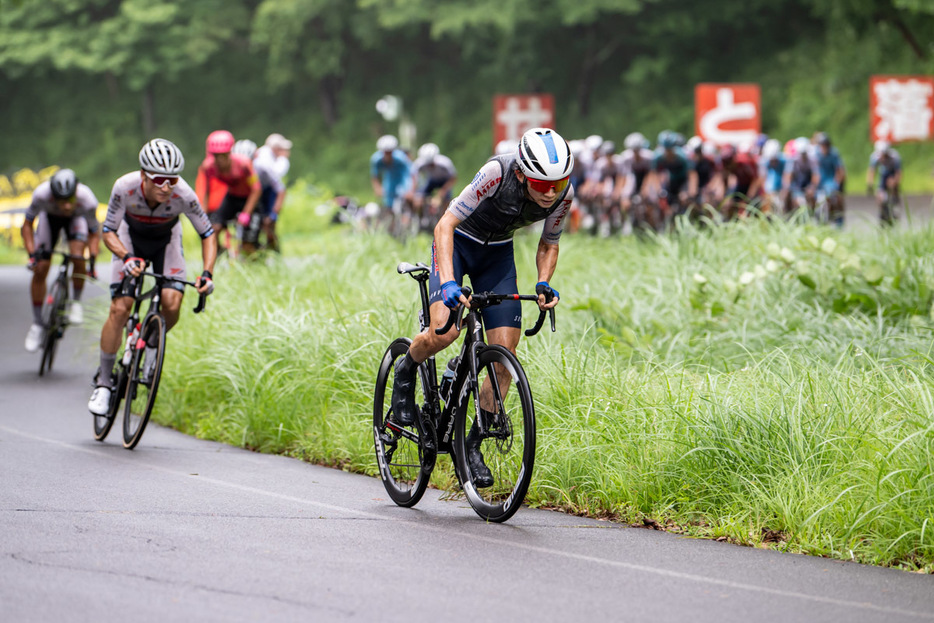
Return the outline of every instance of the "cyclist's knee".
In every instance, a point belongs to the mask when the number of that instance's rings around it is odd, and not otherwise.
[[[33,271],[34,275],[34,279],[45,280],[48,274],[50,267],[50,261],[46,260],[38,261]]]
[[[129,297],[117,297],[112,300],[110,308],[110,316],[119,324],[124,324],[129,317],[133,299]]]

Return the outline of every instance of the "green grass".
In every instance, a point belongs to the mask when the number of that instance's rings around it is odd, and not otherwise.
[[[562,293],[557,332],[523,340],[518,351],[531,380],[539,423],[536,468],[528,503],[630,522],[650,521],[689,534],[883,565],[934,572],[934,370],[931,303],[934,290],[934,230],[845,235],[805,225],[750,222],[701,231],[690,228],[670,237],[646,242],[565,236],[554,284]],[[376,366],[391,338],[415,333],[416,283],[394,273],[397,261],[428,261],[427,237],[403,246],[387,238],[329,226],[311,199],[296,197],[282,231],[302,230],[286,239],[287,260],[220,266],[207,315],[187,315],[172,333],[156,420],[190,433],[264,452],[276,452],[375,476],[376,468],[369,425]],[[520,286],[533,287],[535,235],[517,238]],[[454,486],[450,463],[441,463],[433,482],[440,487]]]

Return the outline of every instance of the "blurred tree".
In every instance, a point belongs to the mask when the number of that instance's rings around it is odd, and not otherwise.
[[[372,12],[361,11],[352,0],[262,0],[256,11],[252,26],[251,41],[256,48],[268,54],[267,80],[275,87],[291,82],[311,80],[316,83],[322,112],[327,124],[332,127],[339,117],[338,96],[343,86],[351,57],[362,50],[378,48],[385,34],[379,27]]]
[[[142,95],[141,120],[144,135],[151,136],[157,132],[155,95],[161,87],[168,87],[185,71],[202,66],[223,48],[235,33],[247,27],[248,11],[241,0],[203,0],[184,4],[167,0],[46,0],[16,3],[0,12],[0,69],[11,78],[42,75],[51,70],[107,75],[112,91],[121,83]]]

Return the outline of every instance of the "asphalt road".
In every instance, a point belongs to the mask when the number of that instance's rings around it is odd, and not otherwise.
[[[506,525],[483,524],[463,501],[443,501],[431,490],[415,510],[394,507],[378,480],[195,439],[151,424],[136,451],[123,450],[117,429],[105,444],[93,441],[91,418],[85,409],[95,362],[97,325],[68,331],[55,370],[43,379],[37,377],[38,355],[25,353],[22,343],[28,325],[27,272],[19,267],[0,267],[0,594],[0,621],[298,621],[578,620],[669,621],[934,621],[934,577],[689,538],[524,508]]]

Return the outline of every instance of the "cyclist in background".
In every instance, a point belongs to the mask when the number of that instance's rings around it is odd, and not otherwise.
[[[283,179],[290,169],[290,157],[292,142],[280,134],[274,133],[268,136],[263,146],[256,149],[253,158],[253,165],[259,179],[262,190],[259,205],[262,230],[265,234],[267,247],[276,252],[280,251],[276,225],[283,206],[286,194],[286,189]],[[258,240],[259,232],[250,231],[250,239]],[[251,226],[257,220],[253,219]]]
[[[41,315],[42,303],[46,293],[46,283],[52,252],[58,241],[60,233],[64,232],[71,255],[83,258],[85,246],[89,248],[92,274],[99,249],[99,226],[96,216],[98,201],[90,188],[79,182],[74,171],[70,169],[59,169],[49,180],[42,183],[34,190],[21,231],[25,249],[29,256],[28,266],[33,273],[30,289],[33,317],[33,321],[25,340],[25,349],[30,352],[37,351],[41,343],[44,331]],[[73,293],[68,315],[68,322],[76,324],[83,322],[83,311],[80,301],[83,291],[86,273],[85,263],[83,259],[73,261]],[[33,223],[38,220],[34,231]]]
[[[598,220],[597,234],[605,238],[622,227],[620,206],[615,189],[617,175],[616,146],[614,142],[609,140],[604,140],[597,152],[597,157],[590,169],[591,183],[590,189],[591,197],[591,202]]]
[[[208,205],[211,199],[209,194],[212,180],[217,179],[227,184],[226,193],[220,207],[209,215],[216,235],[220,237],[221,230],[225,231],[230,223],[236,220],[239,225],[243,253],[249,253],[255,250],[256,242],[248,233],[254,230],[252,220],[258,220],[254,231],[259,232],[258,223],[261,218],[258,212],[254,215],[261,193],[261,186],[249,158],[231,152],[235,142],[233,135],[227,130],[218,130],[211,133],[206,140],[206,150],[208,154],[199,167],[199,174],[203,174],[206,183],[203,195],[198,196],[201,205]],[[237,251],[231,251],[233,257]]]
[[[100,351],[100,367],[95,378],[95,387],[87,407],[94,415],[104,415],[108,412],[113,385],[113,369],[121,340],[122,330],[126,324],[134,301],[135,281],[141,275],[146,259],[152,263],[152,271],[186,280],[186,265],[182,248],[182,227],[178,216],[184,213],[201,237],[203,272],[196,282],[200,293],[210,294],[213,290],[212,273],[217,252],[216,238],[207,216],[202,210],[196,194],[180,176],[185,164],[181,151],[171,141],[157,138],[145,143],[139,154],[140,170],[128,173],[117,179],[113,187],[103,228],[103,242],[113,254],[110,291],[112,300],[108,317],[101,332]],[[177,323],[184,292],[184,284],[171,283],[161,290],[162,307],[168,331]],[[155,363],[156,358],[147,355],[145,361]],[[148,367],[143,374],[144,380],[151,371]]]
[[[791,202],[791,210],[797,210],[806,207],[812,215],[815,208],[816,199],[814,189],[815,168],[810,151],[810,143],[806,137],[800,137],[793,140],[790,150],[792,159],[789,174],[789,181],[788,185]]]
[[[540,309],[552,308],[559,302],[559,294],[548,285],[557,264],[560,235],[575,192],[569,181],[574,159],[566,141],[552,129],[534,128],[524,133],[514,154],[490,159],[451,203],[434,230],[429,286],[430,318],[429,328],[415,337],[407,353],[396,365],[392,399],[393,418],[404,427],[413,424],[416,418],[415,377],[418,365],[447,347],[457,339],[458,331],[452,327],[445,335],[436,335],[435,330],[444,326],[449,312],[462,304],[471,306],[461,291],[464,275],[469,276],[475,291],[492,291],[503,294],[518,293],[517,276],[512,240],[516,231],[537,221],[545,221],[536,256]],[[501,344],[514,353],[520,337],[522,310],[518,300],[480,311],[490,344]],[[479,488],[493,485],[492,474],[483,461],[478,430],[473,426],[466,438],[467,460]],[[485,408],[483,395],[489,396],[493,388],[485,386],[481,391],[481,408]]]
[[[624,149],[615,160],[616,175],[615,192],[623,212],[629,215],[634,231],[644,229],[649,202],[648,189],[653,185],[649,182],[653,175],[655,153],[649,149],[649,142],[640,132],[632,132],[624,138]]]
[[[897,220],[898,216],[895,209],[900,201],[900,182],[902,174],[902,166],[900,154],[887,142],[880,140],[875,143],[873,152],[870,157],[866,178],[867,182],[867,191],[870,195],[875,194],[880,210],[880,222],[885,225],[892,225]],[[875,178],[878,171],[878,186],[875,185]]]
[[[721,147],[720,155],[722,167],[721,176],[726,193],[723,206],[724,214],[727,219],[734,219],[745,215],[747,208],[753,205],[760,191],[762,181],[758,172],[758,168],[755,158],[746,151],[740,152],[732,145],[728,144]]]
[[[818,132],[815,136],[816,149],[815,154],[815,162],[816,166],[814,182],[816,186],[819,202],[821,198],[826,198],[828,209],[828,221],[841,229],[844,222],[844,211],[842,193],[842,187],[846,174],[844,164],[838,150],[832,146],[829,136],[823,132]]]
[[[443,208],[451,199],[452,188],[457,179],[456,169],[450,158],[440,153],[440,149],[435,143],[425,143],[418,149],[418,156],[411,166],[412,180],[408,193],[414,209],[420,220],[420,225],[430,230],[437,221]]]
[[[411,185],[411,161],[403,150],[399,148],[398,140],[393,135],[383,135],[377,142],[377,151],[370,157],[370,171],[371,183],[374,193],[381,202],[384,211],[388,213],[392,219],[402,215],[404,197]]]
[[[659,195],[663,219],[667,220],[670,216],[682,214],[689,204],[689,198],[696,196],[698,184],[697,175],[692,162],[680,147],[683,140],[679,134],[669,130],[663,130],[658,137],[658,143],[652,168],[658,177],[661,189]]]
[[[786,159],[782,151],[780,142],[776,139],[768,139],[762,147],[760,162],[760,176],[763,180],[764,200],[762,212],[781,215],[787,211],[789,199],[788,195],[791,166],[791,162]]]

